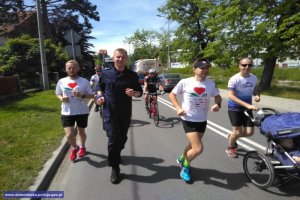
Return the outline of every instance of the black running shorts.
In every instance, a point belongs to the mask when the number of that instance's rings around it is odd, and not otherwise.
[[[83,114],[81,115],[61,115],[61,122],[64,128],[67,127],[73,127],[75,124],[76,121],[77,126],[81,128],[86,128],[88,123],[88,114]]]
[[[207,121],[201,122],[194,122],[182,120],[182,122],[185,133],[193,132],[197,132],[204,133],[206,129]]]
[[[249,117],[248,118],[244,113],[244,111],[236,111],[228,110],[228,113],[230,121],[232,126],[237,127],[241,126],[248,127],[254,127],[254,124]],[[249,116],[251,116],[253,119],[253,115],[252,110],[248,110],[247,113],[248,111]]]

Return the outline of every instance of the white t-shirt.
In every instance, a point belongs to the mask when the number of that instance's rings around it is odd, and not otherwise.
[[[220,93],[213,80],[207,79],[205,81],[201,82],[195,80],[195,76],[190,78],[182,79],[174,88],[172,91],[174,94],[183,96],[182,101],[182,106],[183,110],[188,114],[180,117],[185,121],[200,122],[207,121],[207,114],[209,107],[210,97],[215,97]]]
[[[87,114],[89,113],[89,109],[86,102],[84,98],[79,98],[73,95],[73,91],[77,90],[78,91],[79,91],[81,95],[85,95],[90,94],[88,95],[93,95],[94,93],[92,90],[88,80],[84,78],[80,77],[79,77],[75,80],[70,79],[69,77],[66,77],[59,80],[56,86],[56,92],[55,90],[56,95],[68,96],[70,101],[66,102],[62,102],[61,107],[61,114],[64,115],[72,115]]]
[[[90,81],[90,85],[91,83],[92,88],[94,91],[98,91],[100,89],[99,84],[99,76],[96,74],[95,74],[91,77]]]
[[[237,97],[243,101],[248,102],[246,103],[252,104],[252,98],[256,85],[257,78],[255,75],[251,74],[247,77],[244,77],[239,74],[241,73],[237,73],[229,79],[228,86],[228,90],[231,90],[235,92],[236,97]],[[240,111],[244,109],[244,107],[229,99],[228,102],[228,109],[231,110]]]

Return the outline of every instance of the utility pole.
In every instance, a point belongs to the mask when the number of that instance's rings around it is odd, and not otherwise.
[[[44,34],[43,25],[42,21],[41,14],[40,0],[36,0],[37,13],[38,31],[39,36],[40,54],[41,60],[42,74],[43,90],[48,90],[49,88],[48,74],[46,57],[44,43]]]

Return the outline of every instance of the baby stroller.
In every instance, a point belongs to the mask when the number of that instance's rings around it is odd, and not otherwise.
[[[260,133],[266,137],[267,141],[267,146],[264,154],[256,151],[250,151],[245,154],[243,161],[244,172],[252,183],[259,188],[267,188],[273,185],[278,186],[285,182],[285,183],[295,178],[300,180],[300,163],[298,159],[300,156],[300,113],[291,112],[282,114],[273,109],[267,108],[262,108],[259,112],[263,112],[260,118],[255,112],[254,114],[254,118],[249,116],[245,110],[245,113],[254,123],[260,130]],[[285,138],[294,142],[294,148],[288,150],[280,144]]]

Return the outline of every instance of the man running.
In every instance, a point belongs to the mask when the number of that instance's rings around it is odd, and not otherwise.
[[[209,107],[210,98],[214,97],[215,104],[211,105],[211,112],[218,112],[221,107],[222,98],[219,94],[219,90],[218,89],[213,81],[207,78],[208,72],[211,65],[208,60],[204,59],[200,59],[193,63],[193,67],[194,77],[187,78],[183,79],[177,84],[169,95],[170,100],[173,104],[176,109],[177,114],[182,117],[182,122],[185,133],[188,140],[188,144],[185,148],[182,155],[178,157],[177,162],[181,164],[181,168],[180,177],[186,182],[191,182],[190,169],[190,164],[196,157],[202,153],[203,147],[202,138],[206,129],[207,121],[207,114]],[[179,94],[182,98],[182,105],[179,104],[177,98]]]
[[[229,79],[228,86],[228,113],[231,124],[233,128],[232,133],[228,135],[228,147],[225,151],[229,158],[237,158],[238,156],[236,150],[238,147],[236,140],[241,137],[251,137],[254,133],[254,123],[243,113],[246,108],[248,113],[252,118],[253,116],[252,110],[258,110],[257,106],[252,105],[252,96],[254,96],[254,100],[259,103],[260,99],[260,95],[259,92],[256,88],[257,77],[250,73],[253,63],[252,59],[248,57],[242,58],[239,62],[239,66],[240,72],[236,74]]]

